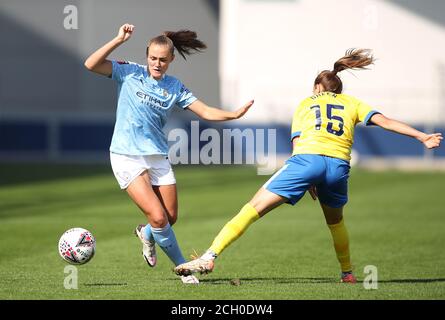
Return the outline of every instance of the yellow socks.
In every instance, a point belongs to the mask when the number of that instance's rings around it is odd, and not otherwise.
[[[334,246],[338,260],[340,263],[342,272],[352,271],[352,267],[350,259],[349,246],[349,240],[347,230],[344,224],[343,218],[339,223],[330,225],[328,224],[330,230],[332,235]]]
[[[241,236],[253,222],[259,219],[260,216],[253,206],[247,203],[236,216],[231,219],[221,230],[214,240],[208,251],[218,255],[233,242]],[[339,223],[330,225],[328,225],[332,235],[334,246],[338,260],[340,263],[342,272],[347,272],[352,270],[352,267],[350,259],[349,246],[349,240],[347,230],[344,224],[343,218]]]
[[[255,208],[248,203],[247,203],[236,216],[229,221],[223,228],[216,237],[213,242],[209,250],[213,252],[218,255],[228,246],[234,241],[239,238],[252,223],[259,219],[259,215]]]

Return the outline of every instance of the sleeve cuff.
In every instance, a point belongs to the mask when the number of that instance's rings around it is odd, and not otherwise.
[[[108,77],[113,80],[119,80],[116,77],[117,70],[118,66],[117,65],[117,61],[113,60],[111,61],[112,63],[112,72]]]
[[[186,109],[187,108],[193,103],[198,100],[196,97],[191,97],[193,98],[188,99],[187,103],[186,103],[183,105],[179,105],[182,109]]]
[[[301,131],[296,131],[298,132],[293,132],[291,136],[291,140],[292,140],[296,137],[299,137],[301,135]]]
[[[378,114],[380,114],[380,112],[373,110],[374,111],[370,111],[365,118],[364,121],[363,121],[366,126],[374,125],[376,125],[371,122],[370,123],[370,119],[373,115]]]

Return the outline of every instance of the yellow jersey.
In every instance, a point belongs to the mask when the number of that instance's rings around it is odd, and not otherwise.
[[[362,121],[368,126],[371,116],[380,112],[375,111],[367,104],[351,96],[344,94],[337,94],[330,92],[324,92],[307,98],[300,103],[293,116],[292,129],[292,140],[296,137],[300,137],[293,149],[293,154],[318,154],[343,159],[349,161],[353,141],[355,125]]]

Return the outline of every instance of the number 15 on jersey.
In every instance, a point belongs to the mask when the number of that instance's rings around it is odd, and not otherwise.
[[[337,136],[341,136],[344,132],[343,128],[344,126],[344,122],[342,117],[333,113],[336,112],[342,112],[339,110],[344,110],[344,106],[331,104],[326,104],[326,114],[328,121],[326,128],[327,132]],[[315,113],[315,130],[321,130],[322,126],[321,108],[320,105],[315,105],[310,107]],[[334,125],[338,126],[338,130],[334,129]]]

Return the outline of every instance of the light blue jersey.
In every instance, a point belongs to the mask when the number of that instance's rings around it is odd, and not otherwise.
[[[147,72],[146,66],[133,63],[112,61],[112,78],[118,82],[118,100],[115,126],[110,148],[110,152],[128,155],[141,155],[168,154],[168,144],[166,136],[162,130],[174,106],[185,108],[198,99],[178,80],[171,76],[165,75],[158,81],[152,78]]]

